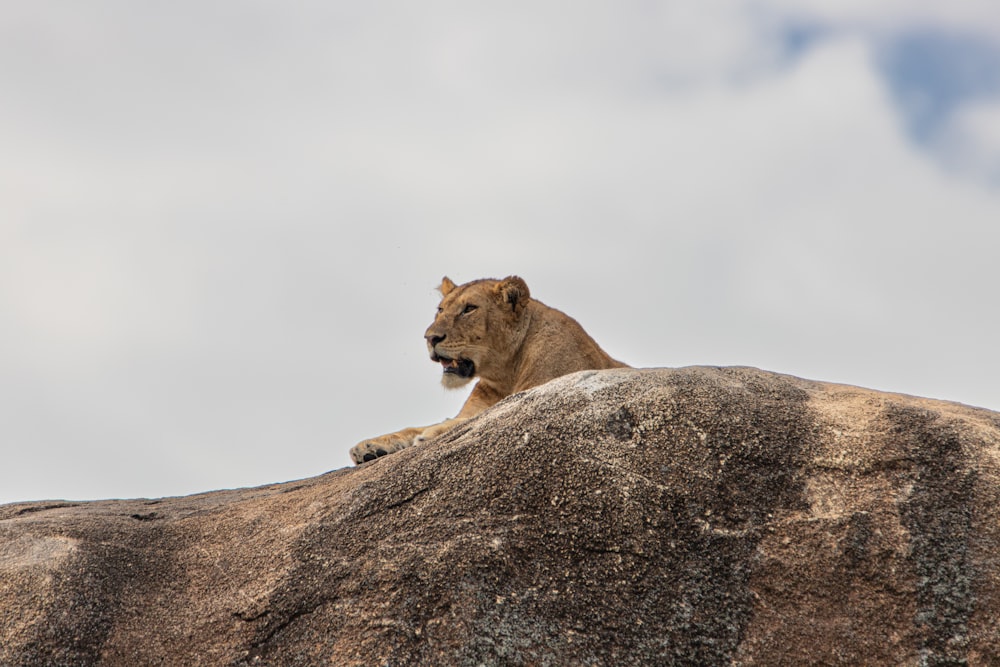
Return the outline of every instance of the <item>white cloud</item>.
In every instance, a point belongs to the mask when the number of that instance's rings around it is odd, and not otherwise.
[[[995,187],[1000,187],[1000,102],[970,102],[951,118],[948,124],[941,132],[937,140],[937,149],[949,165],[959,171],[981,179]]]
[[[864,29],[836,31],[793,62],[779,62],[772,24],[745,4],[608,4],[475,6],[455,3],[444,13],[404,4],[282,8],[261,4],[237,17],[208,12],[193,23],[184,3],[159,12],[77,9],[72,19],[21,6],[22,38],[0,40],[0,73],[15,104],[0,106],[0,238],[1,396],[0,435],[17,453],[17,464],[0,469],[1,497],[159,495],[303,476],[348,463],[346,451],[360,437],[454,414],[462,397],[442,391],[419,338],[433,311],[436,280],[522,273],[537,297],[576,316],[614,354],[635,364],[744,363],[810,376],[1000,407],[993,377],[1000,369],[990,333],[1000,325],[992,307],[1000,200],[995,192],[940,166],[908,142],[872,60],[873,42]],[[996,121],[986,106],[957,115],[954,130],[985,146]]]

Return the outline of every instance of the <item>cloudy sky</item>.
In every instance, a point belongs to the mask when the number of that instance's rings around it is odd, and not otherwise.
[[[420,338],[436,307],[438,281],[520,274],[539,299],[576,317],[612,355],[635,366],[749,365],[804,377],[953,400],[1000,411],[1000,15],[993,0],[826,0],[545,2],[341,2],[40,0],[3,3],[0,54],[0,502],[50,498],[154,497],[301,478],[349,465],[348,449],[361,438],[452,416],[466,394],[444,390]]]

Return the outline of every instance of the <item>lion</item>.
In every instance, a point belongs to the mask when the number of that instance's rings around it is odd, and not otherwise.
[[[477,415],[506,397],[576,371],[629,367],[606,354],[575,319],[532,298],[526,282],[517,275],[501,279],[481,279],[458,285],[445,276],[438,288],[442,296],[434,321],[424,334],[431,360],[442,365],[442,385],[448,388],[458,388],[478,377],[478,381],[456,417],[426,427],[413,427],[362,441],[351,449],[352,461],[361,464],[434,438]]]

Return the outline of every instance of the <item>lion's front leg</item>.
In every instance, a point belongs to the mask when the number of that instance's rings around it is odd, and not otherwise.
[[[414,444],[419,444],[427,441],[447,432],[457,425],[468,420],[466,419],[457,417],[428,427],[422,430],[414,439]]]
[[[400,450],[412,445],[417,437],[427,429],[421,428],[408,428],[397,432],[365,440],[354,446],[350,451],[351,457],[355,464],[360,464]]]
[[[365,440],[353,447],[350,452],[352,460],[358,465],[400,450],[432,439],[448,431],[457,425],[462,423],[498,402],[502,396],[496,391],[485,386],[480,381],[474,388],[459,414],[455,417],[427,427],[413,427],[375,438]]]
[[[463,418],[454,418],[431,426],[419,428],[409,428],[393,433],[362,441],[351,449],[351,457],[355,464],[361,464],[400,450],[415,444],[420,444],[450,430],[454,426],[467,420]]]

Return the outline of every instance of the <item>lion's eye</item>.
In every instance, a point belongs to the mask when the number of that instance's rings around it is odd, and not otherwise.
[[[479,307],[473,304],[467,304],[464,308],[462,312],[462,314],[466,314],[470,313],[474,311]]]

